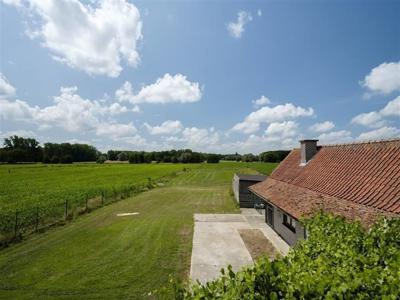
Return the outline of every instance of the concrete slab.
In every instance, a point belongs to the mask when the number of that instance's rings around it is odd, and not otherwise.
[[[230,264],[236,272],[245,266],[252,265],[253,261],[238,231],[240,229],[260,229],[273,245],[282,255],[286,255],[289,250],[289,245],[278,236],[265,222],[264,216],[259,214],[255,209],[242,209],[242,214],[194,214],[195,221],[190,274],[191,280],[198,280],[203,283],[219,277],[221,268],[225,268]]]

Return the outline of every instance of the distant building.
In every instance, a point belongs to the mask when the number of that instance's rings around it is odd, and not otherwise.
[[[235,174],[233,178],[232,184],[232,188],[234,193],[235,198],[237,201],[240,207],[247,208],[252,208],[255,206],[254,199],[248,188],[252,185],[260,182],[266,179],[268,176],[259,175],[237,174]]]
[[[337,145],[317,146],[317,140],[301,140],[300,149],[293,149],[266,180],[249,187],[253,195],[254,201],[263,201],[265,205],[265,211],[266,223],[274,229],[288,244],[293,245],[300,239],[305,238],[306,234],[305,229],[299,221],[302,217],[307,217],[321,210],[343,216],[349,220],[359,220],[366,227],[370,226],[380,215],[391,216],[400,216],[400,140],[383,141]]]

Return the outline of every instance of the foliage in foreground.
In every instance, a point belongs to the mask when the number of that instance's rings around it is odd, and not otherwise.
[[[292,249],[287,257],[270,262],[265,258],[258,261],[254,267],[235,273],[229,267],[227,271],[222,270],[222,276],[218,279],[204,285],[196,284],[188,288],[177,285],[173,286],[176,299],[326,299],[400,299],[400,218],[390,220],[384,219],[380,220],[368,231],[364,231],[359,223],[347,223],[341,218],[320,213],[310,220],[304,221],[309,233],[309,238]]]

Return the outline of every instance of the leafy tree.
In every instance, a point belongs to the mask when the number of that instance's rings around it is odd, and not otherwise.
[[[126,152],[120,152],[117,156],[118,161],[126,161],[128,160],[128,156]]]
[[[261,161],[266,162],[279,162],[283,160],[289,153],[291,151],[280,150],[276,150],[278,151],[270,151],[264,152],[259,155]]]
[[[5,161],[10,163],[21,162],[32,162],[41,161],[42,157],[42,150],[39,144],[39,142],[32,138],[25,138],[14,135],[4,139],[4,147],[1,152],[3,153],[0,157],[1,161]]]
[[[96,162],[100,164],[103,164],[107,159],[107,155],[103,154],[99,155],[99,156]]]
[[[207,163],[219,163],[220,160],[220,156],[216,154],[210,154],[208,155],[207,156]]]

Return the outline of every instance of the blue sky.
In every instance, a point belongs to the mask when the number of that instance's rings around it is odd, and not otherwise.
[[[104,151],[112,149],[151,150],[190,148],[200,151],[254,153],[272,149],[288,149],[296,147],[300,138],[319,138],[322,144],[400,137],[400,1],[172,1],[152,1],[4,0],[0,4],[0,137],[16,133],[37,138],[40,142],[87,142]]]

